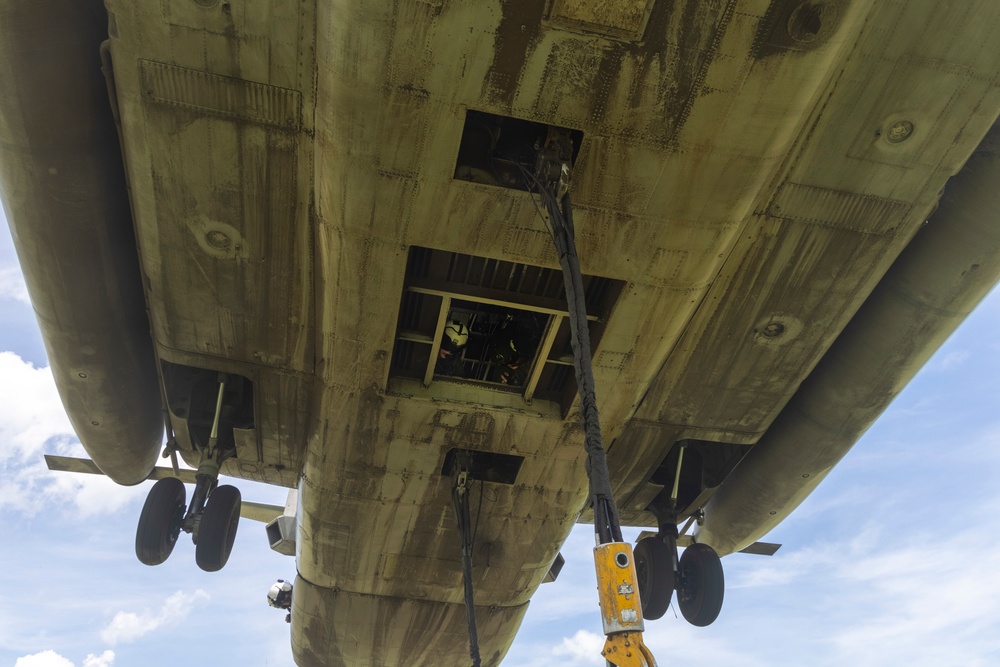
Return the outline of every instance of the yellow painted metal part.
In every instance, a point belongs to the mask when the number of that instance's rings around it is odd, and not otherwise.
[[[607,640],[602,654],[608,662],[621,667],[655,667],[655,660],[642,640],[643,622],[632,549],[629,543],[612,542],[595,547],[594,556],[603,626]]]
[[[631,633],[624,632],[608,636],[602,654],[608,662],[618,667],[656,667],[656,661],[649,649],[643,644],[641,632]]]
[[[632,548],[629,543],[613,542],[595,547],[594,554],[604,633],[608,635],[620,632],[640,632],[644,629],[633,557]]]

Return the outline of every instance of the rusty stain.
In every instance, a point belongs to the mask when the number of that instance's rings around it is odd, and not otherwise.
[[[379,442],[380,434],[380,418],[382,414],[385,400],[376,387],[367,387],[361,391],[358,398],[354,432],[351,440],[354,445],[353,451],[358,462],[371,463],[370,458],[372,452],[371,443]]]
[[[666,3],[659,2],[651,17],[647,32],[648,38],[640,74],[636,78],[629,102],[634,109],[639,106],[639,83],[647,77],[654,63],[658,65],[661,76],[657,86],[657,106],[662,109],[662,125],[649,127],[648,132],[665,144],[670,144],[686,121],[709,67],[714,60],[721,40],[732,18],[736,2],[732,0],[724,4],[720,1],[708,3],[697,0],[687,0],[680,9]],[[669,44],[668,37],[670,26],[679,23],[678,34],[683,35],[683,40],[676,44]]]
[[[595,126],[605,123],[610,101],[621,83],[624,62],[636,62],[636,73],[629,85],[626,109],[622,112],[620,132],[662,145],[668,145],[684,123],[699,92],[709,66],[715,58],[719,44],[734,14],[735,2],[686,0],[682,3],[659,2],[653,8],[646,31],[646,40],[640,43],[604,39],[600,60],[593,74],[590,119]],[[565,74],[554,70],[553,64],[558,59],[557,47],[553,47],[546,67],[546,81]],[[652,78],[653,105],[658,111],[653,114],[639,111],[649,103],[643,98],[650,93],[646,85]],[[633,118],[648,118],[646,127],[628,126]],[[683,37],[681,41],[671,42],[671,31]]]
[[[621,65],[623,57],[626,52],[626,45],[616,42],[609,45],[605,51],[595,76],[595,89],[599,92],[594,96],[591,114],[591,122],[599,126],[603,121],[607,111],[607,103],[616,85],[621,72]]]
[[[509,110],[513,104],[524,63],[537,42],[544,9],[544,3],[528,0],[507,0],[501,3],[502,18],[497,30],[493,58],[485,79],[486,96],[492,103]]]
[[[445,441],[448,446],[470,449],[488,450],[492,448],[495,430],[495,419],[491,414],[483,412],[473,412],[463,415],[458,427],[445,432]]]

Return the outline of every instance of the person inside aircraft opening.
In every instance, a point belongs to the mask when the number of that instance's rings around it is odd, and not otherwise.
[[[272,585],[267,594],[267,599],[269,606],[289,612],[285,619],[288,624],[292,618],[290,613],[292,600],[293,586],[291,583],[279,578],[276,583]]]
[[[462,376],[464,369],[463,351],[469,339],[469,329],[467,325],[456,319],[447,321],[442,339],[435,370],[435,374],[454,376]]]
[[[489,377],[489,381],[515,386],[524,385],[533,355],[539,341],[538,324],[531,316],[519,317],[509,316],[494,333],[489,340],[488,358],[492,366]]]

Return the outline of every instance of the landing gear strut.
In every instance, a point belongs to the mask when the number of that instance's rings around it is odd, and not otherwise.
[[[677,602],[683,616],[691,624],[702,627],[711,624],[720,614],[724,596],[724,576],[720,558],[711,545],[692,543],[678,559],[677,499],[684,448],[679,451],[675,481],[668,508],[650,508],[658,518],[659,529],[657,536],[644,538],[637,543],[634,553],[643,617],[650,620],[660,619],[668,609],[673,592],[677,590]]]
[[[228,561],[236,535],[241,506],[241,496],[238,488],[228,485],[217,485],[221,464],[235,454],[231,423],[224,422],[225,412],[224,397],[229,376],[220,373],[213,420],[206,444],[200,444],[195,429],[191,429],[191,439],[201,456],[193,495],[185,510],[185,487],[179,479],[167,478],[159,480],[150,491],[141,513],[136,535],[136,555],[146,565],[158,565],[165,561],[171,552],[181,531],[190,533],[196,546],[196,562],[201,569],[210,572],[219,571]]]

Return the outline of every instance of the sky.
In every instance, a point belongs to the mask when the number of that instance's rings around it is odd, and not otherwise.
[[[647,624],[644,638],[660,665],[970,665],[1000,665],[1000,300],[1000,291],[989,296],[814,493],[765,539],[784,544],[774,557],[735,554],[725,558],[726,601],[719,619],[706,629],[689,626],[674,610]],[[5,223],[0,226],[0,530],[0,667],[89,667],[174,666],[197,656],[199,664],[292,666],[285,614],[266,605],[265,592],[276,579],[294,577],[294,560],[269,550],[263,524],[242,520],[229,564],[220,573],[204,573],[195,565],[193,544],[183,535],[168,563],[155,568],[139,564],[134,554],[134,529],[149,483],[125,489],[101,477],[47,472],[41,454],[84,455],[59,402]],[[603,667],[601,626],[593,571],[591,526],[578,526],[562,549],[567,562],[558,580],[539,588],[504,666]],[[244,499],[282,505],[286,490],[236,480]]]

